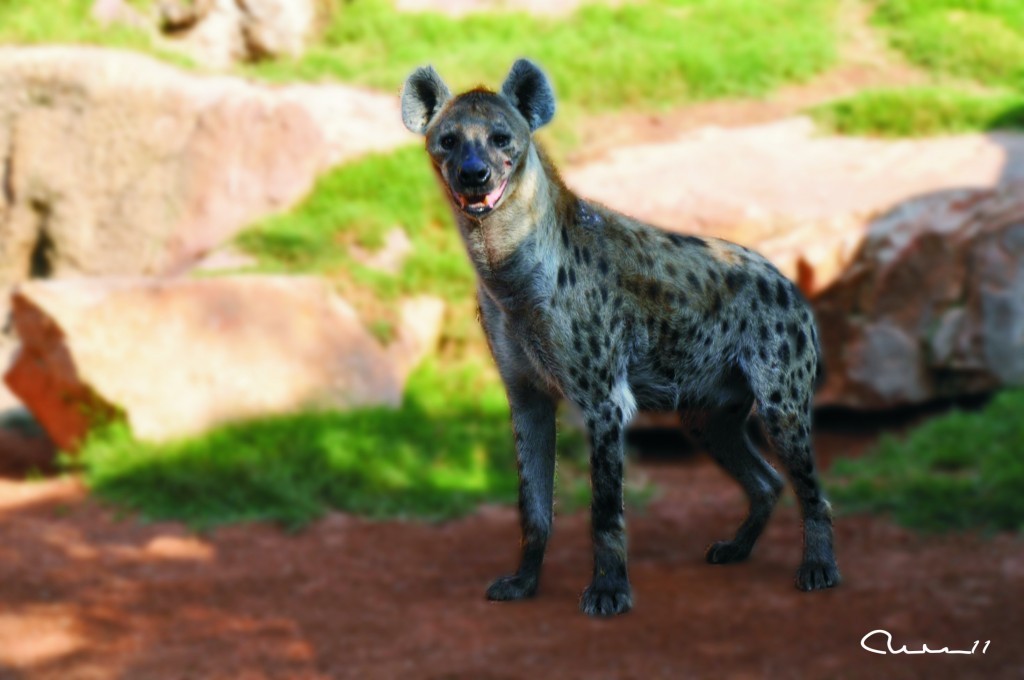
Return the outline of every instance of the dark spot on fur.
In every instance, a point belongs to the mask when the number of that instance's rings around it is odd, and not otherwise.
[[[601,355],[601,348],[599,340],[596,334],[592,334],[589,338],[589,345],[592,355],[595,359],[599,359]]]
[[[602,276],[606,276],[608,274],[609,270],[607,261],[603,258],[599,258],[597,265],[599,270]]]
[[[665,270],[666,274],[670,277],[675,277],[677,274],[677,269],[673,263],[670,262],[665,264]]]
[[[578,245],[574,245],[573,248],[574,254],[574,258],[577,264],[581,263],[582,258],[581,253],[580,247]]]
[[[740,323],[739,330],[741,333],[745,333],[748,327],[748,321],[746,318],[742,318]]]
[[[557,282],[559,288],[564,288],[567,282],[567,274],[564,267],[560,266],[558,271],[558,275]]]
[[[786,284],[783,280],[778,280],[776,287],[776,302],[784,309],[789,309],[791,302],[791,300],[788,288]]]
[[[709,311],[712,316],[718,315],[721,310],[722,306],[722,301],[720,295],[716,290],[713,295],[710,302]]]
[[[576,274],[574,269],[570,268],[568,271],[569,284],[574,287],[577,282]]]
[[[766,325],[762,323],[759,327],[759,337],[761,341],[768,341],[770,337],[769,331]]]
[[[767,351],[764,347],[760,347],[762,348],[759,348],[758,353],[759,358],[763,361],[767,361],[768,357]]]
[[[735,293],[742,289],[747,284],[747,274],[742,270],[734,268],[729,270],[726,274],[725,278],[726,284],[731,292]]]
[[[701,288],[701,283],[697,275],[693,272],[687,272],[687,281],[693,286],[697,288]]]
[[[561,237],[563,245],[567,250],[570,246],[569,236],[567,228],[563,225],[561,232]]]
[[[790,344],[784,340],[778,347],[778,359],[782,364],[782,366],[788,366],[790,363]]]
[[[588,267],[591,263],[591,257],[589,249],[583,246],[582,253],[584,262]]]
[[[718,273],[713,269],[707,269],[707,276],[712,282],[717,284],[719,280]]]
[[[794,401],[798,400],[799,396],[798,389],[794,386],[790,388],[790,396],[793,401]]]
[[[779,335],[783,332],[783,325],[781,321],[777,321],[775,324],[774,329],[776,334]]]
[[[661,287],[659,283],[655,281],[651,281],[648,285],[648,294],[651,299],[656,300],[660,295],[661,291]]]
[[[763,303],[767,304],[770,300],[770,294],[771,294],[769,282],[765,277],[759,276],[757,279],[757,285],[758,293]]]
[[[668,235],[669,240],[675,245],[679,247],[688,246],[686,245],[705,248],[709,247],[703,239],[693,236],[672,233]]]
[[[806,335],[803,330],[799,330],[796,334],[795,340],[796,350],[797,355],[802,355],[806,346],[807,340]]]

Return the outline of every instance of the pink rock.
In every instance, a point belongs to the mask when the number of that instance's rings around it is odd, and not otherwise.
[[[219,423],[311,408],[350,408],[358,406],[399,404],[407,373],[437,339],[436,331],[399,329],[400,349],[385,350],[362,325],[353,309],[333,293],[328,283],[312,277],[250,277],[186,280],[98,280],[35,282],[20,285],[14,297],[14,324],[23,345],[4,380],[61,448],[74,449],[97,419],[123,416],[140,439],[163,440],[201,432]],[[438,330],[442,309],[425,312],[405,312],[405,317],[435,314]],[[401,350],[402,362],[390,354]]]
[[[400,124],[397,98],[340,86],[277,88],[254,85],[237,78],[193,75],[144,56],[128,52],[79,47],[40,47],[36,48],[0,48],[0,169],[4,179],[0,200],[0,315],[5,316],[7,288],[23,279],[73,276],[158,275],[179,271],[260,217],[289,208],[304,196],[325,167],[370,151],[391,148],[409,139]]]
[[[1003,386],[1024,385],[1024,181],[1014,181],[994,190],[962,190],[942,192],[912,200],[873,223],[851,265],[814,302],[826,357],[827,381],[818,396],[818,404],[873,409],[920,403],[933,399],[989,391]]]

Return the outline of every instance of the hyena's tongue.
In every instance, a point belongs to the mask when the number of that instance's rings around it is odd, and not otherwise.
[[[493,209],[505,190],[507,182],[507,178],[497,188],[485,195],[471,196],[465,196],[458,193],[458,199],[462,208],[489,209]]]

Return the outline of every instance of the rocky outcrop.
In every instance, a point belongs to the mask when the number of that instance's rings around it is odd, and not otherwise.
[[[938,398],[983,392],[1010,385],[1024,386],[1024,180],[986,191],[947,191],[908,202],[873,223],[851,265],[814,301],[829,372],[817,404],[874,409],[919,403]]]
[[[118,275],[158,275],[178,271],[258,217],[287,208],[307,193],[319,173],[330,165],[369,151],[393,147],[409,139],[400,126],[396,99],[340,86],[277,88],[257,86],[236,78],[192,75],[149,58],[128,52],[83,48],[0,48],[0,319],[4,316],[9,285],[30,278]]]
[[[101,22],[127,24],[136,29],[148,30],[167,47],[181,50],[206,67],[225,68],[237,62],[279,57],[299,57],[304,52],[307,42],[315,31],[319,10],[326,7],[324,0],[160,0],[147,12],[125,0],[95,0],[91,14]]]
[[[226,277],[200,280],[100,280],[33,282],[20,286],[14,297],[14,324],[23,344],[5,379],[58,445],[71,450],[96,421],[123,416],[139,439],[160,440],[198,433],[218,423],[306,409],[399,404],[407,374],[437,342],[444,307],[438,300],[407,302],[393,347],[385,348],[365,329],[353,309],[334,294],[326,281],[302,277]]]

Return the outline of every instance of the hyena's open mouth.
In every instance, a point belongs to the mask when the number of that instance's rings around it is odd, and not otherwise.
[[[503,195],[509,179],[504,179],[499,186],[487,194],[475,195],[461,194],[453,189],[452,193],[462,210],[474,216],[480,216],[488,213],[493,210]]]

